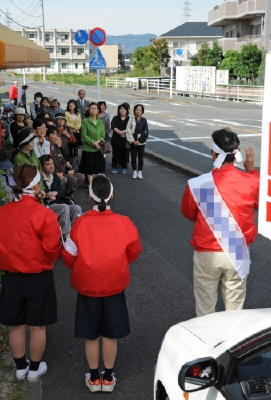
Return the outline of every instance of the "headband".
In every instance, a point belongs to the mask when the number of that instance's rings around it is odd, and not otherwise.
[[[229,155],[235,155],[235,158],[237,162],[241,162],[243,160],[241,152],[240,153],[239,149],[236,149],[232,152],[224,152],[221,148],[216,145],[214,141],[213,141],[212,145],[212,149],[215,153],[219,154],[215,161],[214,160],[214,164],[213,164],[215,168],[220,168],[224,162],[228,154]]]
[[[30,134],[23,140],[19,143],[19,147],[20,146],[26,143],[31,141],[32,139],[36,137],[36,135],[32,133],[28,133]]]
[[[37,173],[33,179],[28,185],[28,186],[22,189],[23,193],[29,194],[33,194],[33,191],[31,189],[40,182],[41,178],[39,170],[37,170]]]
[[[92,187],[92,185],[89,186],[89,194],[92,199],[96,202],[98,203],[102,202],[102,200],[106,201],[105,202],[105,203],[109,203],[108,202],[110,199],[113,193],[113,186],[109,180],[108,180],[110,184],[110,191],[109,196],[105,199],[102,199],[98,197],[98,196],[94,194]]]

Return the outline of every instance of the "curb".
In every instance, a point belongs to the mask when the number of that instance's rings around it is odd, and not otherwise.
[[[146,157],[157,162],[162,165],[181,173],[190,178],[196,177],[202,174],[202,171],[195,169],[192,168],[182,163],[175,161],[172,160],[159,154],[149,150],[145,150],[145,153]]]

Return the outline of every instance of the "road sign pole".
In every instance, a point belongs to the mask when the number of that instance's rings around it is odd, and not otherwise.
[[[265,20],[264,29],[263,42],[263,46],[266,51],[269,52],[271,51],[270,47],[270,43],[271,25],[271,0],[266,0]]]
[[[98,69],[96,70],[97,74],[97,101],[100,101],[100,70]]]
[[[173,95],[173,56],[174,50],[173,52],[173,48],[172,46],[171,53],[171,64],[170,62],[171,66],[170,79],[170,99],[172,99]]]

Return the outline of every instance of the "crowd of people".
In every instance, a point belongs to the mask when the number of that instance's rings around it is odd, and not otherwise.
[[[46,326],[56,322],[56,297],[53,274],[53,264],[60,256],[71,270],[71,284],[78,292],[75,316],[75,336],[85,339],[85,350],[89,371],[85,376],[85,384],[91,392],[112,392],[116,384],[114,366],[117,353],[117,339],[127,336],[130,332],[128,312],[125,297],[125,289],[130,283],[129,264],[137,259],[141,251],[141,244],[137,229],[129,218],[113,212],[109,206],[115,192],[112,183],[105,175],[105,153],[112,149],[112,173],[126,173],[130,154],[134,178],[143,179],[144,146],[148,136],[148,126],[143,105],[139,104],[134,107],[134,117],[130,117],[130,109],[127,103],[119,105],[117,115],[110,121],[105,102],[88,102],[85,98],[85,91],[79,90],[77,99],[68,101],[66,111],[62,110],[57,99],[44,97],[37,92],[31,107],[31,123],[23,107],[16,108],[8,134],[1,125],[2,136],[0,166],[9,202],[0,208],[0,247],[1,269],[5,271],[0,298],[0,322],[10,327],[9,339],[10,347],[16,366],[16,376],[19,381],[26,378],[31,382],[35,381],[47,371],[47,363],[42,360],[46,338]],[[212,133],[212,154],[214,169],[210,172],[189,180],[182,197],[181,210],[184,216],[195,223],[192,241],[194,252],[193,268],[196,315],[201,316],[215,312],[218,290],[220,284],[226,310],[239,310],[244,307],[246,292],[246,281],[251,266],[249,247],[258,233],[254,221],[254,210],[258,207],[259,187],[259,174],[254,167],[254,151],[250,148],[246,150],[245,171],[239,169],[233,164],[242,160],[239,137],[227,128]],[[74,204],[73,193],[83,185],[87,186],[92,208],[81,216],[81,206]],[[26,326],[30,326],[30,360],[26,358],[25,334]],[[104,371],[100,372],[100,345],[102,349]],[[10,131],[12,151],[7,145]]]

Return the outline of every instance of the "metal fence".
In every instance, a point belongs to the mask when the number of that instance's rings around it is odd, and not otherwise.
[[[176,82],[174,78],[173,83],[173,94],[176,96],[209,97],[210,98],[237,101],[243,101],[263,104],[264,95],[264,86],[257,86],[233,85],[223,86],[217,85],[215,93],[176,91]],[[131,88],[134,90],[146,90],[147,93],[168,94],[170,93],[170,79],[166,78],[115,78],[106,78],[106,86],[118,88],[121,87]]]

